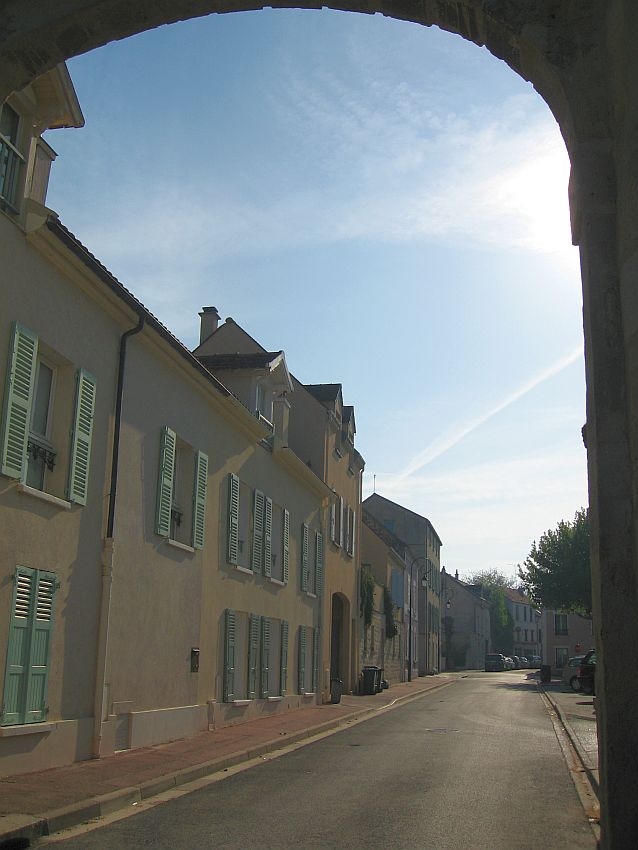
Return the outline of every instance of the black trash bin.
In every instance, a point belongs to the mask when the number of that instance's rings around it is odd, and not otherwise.
[[[551,683],[551,665],[541,665],[540,670],[540,681],[543,683]]]
[[[383,689],[382,685],[384,668],[378,667],[377,668],[376,689],[376,693],[380,693]]]
[[[340,703],[341,698],[343,691],[343,681],[339,679],[331,679],[330,700],[332,704],[336,704]]]
[[[373,695],[377,693],[377,684],[380,683],[380,668],[371,665],[369,666],[364,666],[362,672],[362,695]]]

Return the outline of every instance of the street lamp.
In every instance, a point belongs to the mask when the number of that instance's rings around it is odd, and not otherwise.
[[[412,599],[413,587],[413,566],[420,561],[427,561],[426,556],[418,556],[412,560],[410,566],[409,595],[409,618],[408,649],[408,682],[412,681],[413,654],[412,650],[413,644],[412,615],[413,603]],[[427,579],[425,574],[421,576],[421,587],[427,588]]]

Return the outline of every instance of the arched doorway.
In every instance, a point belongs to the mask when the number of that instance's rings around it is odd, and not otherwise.
[[[638,358],[638,314],[634,295],[638,253],[635,235],[638,206],[635,190],[635,151],[638,146],[636,92],[638,71],[632,53],[638,28],[631,0],[611,0],[600,13],[598,4],[580,4],[575,13],[572,1],[535,3],[483,2],[474,0],[403,4],[396,17],[426,25],[437,25],[483,46],[536,86],[560,124],[572,164],[571,202],[574,239],[580,246],[583,280],[588,396],[587,437],[592,529],[594,602],[602,688],[598,700],[601,741],[601,793],[604,847],[634,847],[638,839],[638,818],[631,790],[638,754],[632,723],[638,683],[626,680],[625,658],[638,639],[638,561],[636,553],[638,522],[635,493],[638,485],[638,401],[633,374]],[[120,0],[70,0],[62,12],[42,6],[36,14],[13,2],[0,45],[0,99],[66,58],[82,53],[107,42],[186,17],[247,8],[244,4],[206,0],[175,0],[169,10],[148,0],[129,3],[124,16]],[[370,4],[344,4],[352,11],[371,12]]]

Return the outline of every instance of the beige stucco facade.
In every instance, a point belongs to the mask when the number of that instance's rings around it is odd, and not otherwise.
[[[360,514],[363,460],[355,448],[354,409],[343,404],[341,384],[305,385],[291,375],[291,391],[285,393],[288,422],[286,444],[303,465],[324,482],[329,493],[325,532],[325,576],[321,636],[321,692],[324,703],[332,698],[332,680],[339,680],[346,692],[355,691],[358,686],[358,640],[357,636]],[[231,363],[222,357],[231,353],[236,355],[237,364],[252,362],[246,357],[265,353],[263,347],[231,318],[219,325],[217,311],[206,307],[201,315],[203,320],[201,341],[194,353],[204,361],[220,364],[229,370]],[[276,408],[281,401],[276,392],[271,417],[278,419]]]
[[[0,415],[0,652],[3,696],[0,723],[0,775],[31,771],[193,735],[198,732],[319,701],[326,536],[331,490],[287,445],[285,417],[259,418],[166,330],[42,205],[23,198],[28,183],[23,179],[13,207],[0,211],[0,261],[3,271],[0,330],[0,376],[5,387]],[[285,359],[279,356],[268,382],[286,380]]]

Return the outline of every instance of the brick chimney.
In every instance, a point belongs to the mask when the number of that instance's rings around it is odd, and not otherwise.
[[[201,320],[200,327],[200,344],[217,330],[220,318],[216,307],[209,306],[211,307],[203,307],[201,312],[199,314]]]

